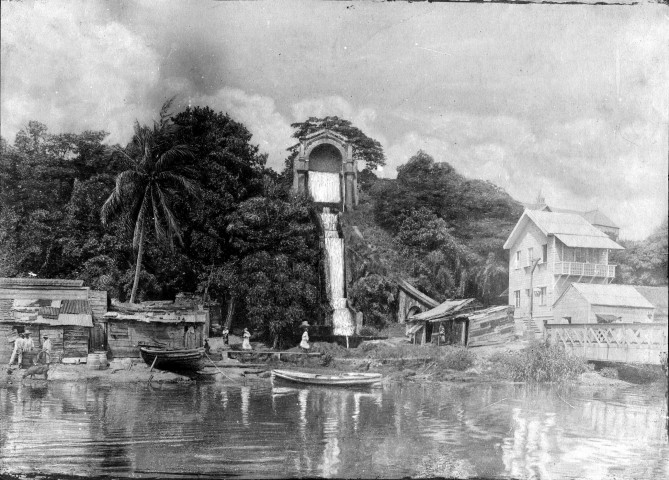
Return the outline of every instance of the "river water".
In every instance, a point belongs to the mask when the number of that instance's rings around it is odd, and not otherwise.
[[[0,389],[0,473],[30,476],[34,473],[184,478],[199,473],[199,478],[229,476],[245,478],[274,477],[427,477],[586,478],[593,479],[618,478],[669,478],[669,449],[664,425],[665,401],[662,390],[637,386],[621,389],[586,387],[557,388],[488,384],[444,385],[394,384],[377,390],[363,391],[321,388],[303,388],[249,381],[246,385],[200,384],[195,385],[127,386],[40,382]]]

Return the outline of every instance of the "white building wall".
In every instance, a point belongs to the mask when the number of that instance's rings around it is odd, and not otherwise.
[[[515,292],[520,290],[520,306],[516,308],[514,315],[517,318],[524,318],[530,315],[530,298],[528,292],[532,279],[532,289],[545,287],[546,294],[542,305],[540,297],[534,296],[533,317],[548,319],[551,315],[553,275],[553,264],[555,256],[554,240],[545,236],[538,227],[531,222],[528,222],[524,231],[510,250],[509,277],[509,305],[515,305]],[[542,258],[543,245],[547,245],[547,262],[540,261],[531,275],[531,263],[528,258],[528,252],[531,247],[533,258]],[[520,250],[520,263],[516,269],[516,254]]]
[[[579,324],[588,323],[590,314],[590,305],[577,290],[571,288],[559,299],[553,310],[553,319],[548,322],[561,324],[569,322],[564,321],[564,317],[571,317],[571,324]]]

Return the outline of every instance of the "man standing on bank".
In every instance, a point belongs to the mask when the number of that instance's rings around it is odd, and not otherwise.
[[[14,347],[9,363],[10,367],[13,363],[15,358],[18,357],[18,368],[21,369],[22,367],[23,353],[25,345],[24,344],[24,334],[20,332],[14,342]]]

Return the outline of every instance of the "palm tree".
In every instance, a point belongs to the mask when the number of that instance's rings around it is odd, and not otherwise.
[[[172,125],[161,111],[161,122],[154,122],[153,127],[141,126],[136,121],[132,140],[125,149],[115,148],[110,152],[126,163],[128,168],[117,176],[115,187],[101,209],[101,218],[104,225],[108,225],[111,219],[121,214],[129,231],[133,230],[133,248],[137,253],[135,275],[130,301],[135,304],[148,223],[149,226],[152,221],[157,239],[173,249],[175,237],[181,244],[180,228],[170,206],[175,196],[184,193],[192,195],[197,192],[196,184],[174,169],[185,160],[192,157],[192,151],[186,145],[169,146],[167,142]]]

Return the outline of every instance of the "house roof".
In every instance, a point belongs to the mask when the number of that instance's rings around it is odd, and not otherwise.
[[[398,287],[406,293],[410,295],[415,298],[422,303],[423,303],[432,308],[436,307],[440,303],[423,293],[418,290],[404,279],[397,279]]]
[[[528,210],[526,209],[506,241],[504,245],[505,250],[511,248],[529,222],[534,223],[545,236],[554,235],[570,246],[576,246],[580,247],[586,245],[591,248],[624,249],[604,233],[589,223],[586,219],[579,215],[571,213],[559,213],[544,211]]]
[[[424,321],[435,322],[440,321],[452,316],[474,301],[476,299],[470,298],[468,299],[448,300],[429,310],[412,316],[407,319],[408,322],[413,322]]]
[[[573,288],[580,293],[582,297],[592,305],[607,306],[632,307],[650,309],[654,308],[652,304],[631,285],[621,285],[611,284],[605,285],[597,284],[575,283],[569,288]],[[559,302],[564,294],[554,303]]]
[[[75,326],[92,327],[92,315],[91,308],[87,300],[64,300],[38,299],[16,299],[8,301],[12,304],[0,318],[0,323],[13,323],[34,324],[54,326]]]
[[[569,209],[558,208],[549,206],[544,203],[523,203],[524,207],[531,210],[542,210],[557,213],[569,213],[581,216],[593,225],[603,226],[605,227],[619,229],[619,227],[607,216],[598,209],[595,209],[587,211],[581,211]]]
[[[34,278],[0,278],[0,288],[13,287],[48,287],[71,288],[79,288],[83,287],[83,280],[52,279]]]
[[[92,310],[90,304],[87,300],[63,300],[60,310],[60,314],[85,314],[92,315]]]
[[[656,308],[655,313],[655,317],[667,317],[669,314],[669,286],[635,286],[634,288]]]

